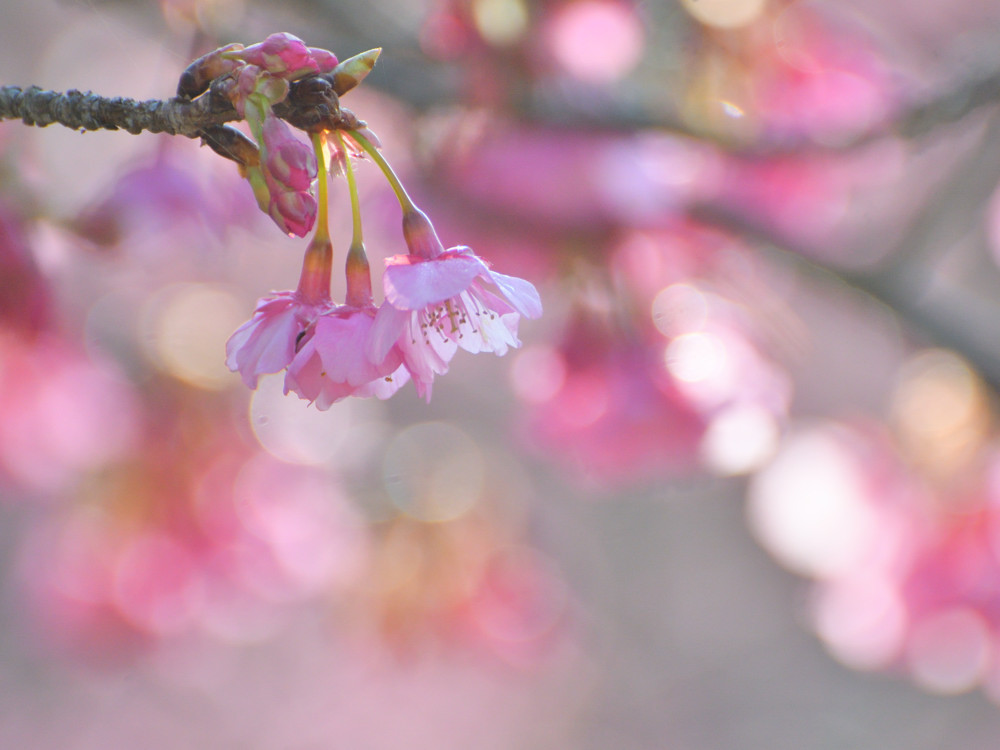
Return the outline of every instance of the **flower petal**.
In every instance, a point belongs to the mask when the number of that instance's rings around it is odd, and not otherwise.
[[[383,279],[385,297],[395,307],[406,310],[417,310],[440,303],[465,291],[476,277],[487,272],[488,268],[482,260],[471,254],[443,255],[430,260],[409,256],[395,256],[389,259]]]
[[[523,316],[534,319],[542,316],[542,306],[540,297],[534,285],[523,279],[494,272],[489,270],[486,275],[496,286],[499,290]]]
[[[284,310],[270,315],[256,314],[253,319],[242,326],[232,335],[227,343],[227,366],[234,371],[238,370],[247,386],[251,388],[256,388],[259,375],[278,372],[286,367],[294,355],[294,345],[301,327],[294,308],[290,306]]]
[[[374,323],[370,333],[367,348],[368,357],[372,362],[379,363],[384,360],[392,347],[403,334],[412,313],[397,308],[386,302],[381,305],[376,314]]]

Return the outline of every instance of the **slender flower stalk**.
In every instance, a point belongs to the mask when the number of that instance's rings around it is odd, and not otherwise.
[[[344,168],[352,204],[353,235],[345,266],[347,289],[346,304],[329,307],[314,321],[302,339],[293,360],[288,366],[285,381],[285,393],[293,392],[324,410],[343,398],[350,396],[389,398],[410,378],[403,364],[403,355],[398,346],[393,345],[376,357],[369,356],[370,341],[376,313],[373,301],[369,266],[364,247],[357,186],[350,157],[339,132],[336,137],[344,158]]]
[[[359,307],[372,305],[373,301],[369,262],[366,255],[363,238],[363,230],[360,211],[360,203],[355,175],[350,155],[341,134],[336,134],[344,158],[346,179],[348,184],[352,210],[352,240],[346,262],[347,289],[346,304]]]
[[[381,170],[392,188],[404,212],[411,211],[419,211],[402,184],[392,167],[372,142],[357,130],[352,130],[347,133],[365,151]]]
[[[380,168],[393,190],[400,204],[403,215],[402,222],[404,238],[411,255],[430,259],[439,256],[445,249],[429,218],[411,199],[392,167],[372,142],[357,131],[350,131],[350,135]]]
[[[248,387],[255,388],[260,375],[280,372],[291,364],[312,332],[316,319],[333,306],[330,295],[330,286],[332,271],[332,245],[329,235],[327,201],[327,180],[324,160],[322,135],[314,135],[312,140],[318,164],[318,194],[320,198],[317,214],[316,231],[304,255],[302,269],[296,290],[276,292],[259,300],[253,317],[233,334],[227,342],[227,366],[234,371],[239,371]]]
[[[297,292],[305,302],[316,305],[331,303],[330,292],[330,284],[332,272],[332,244],[329,234],[329,224],[327,198],[328,190],[328,181],[325,167],[323,135],[318,133],[312,135],[312,143],[315,151],[318,167],[317,186],[318,204],[315,234],[305,254]]]
[[[348,134],[377,164],[395,193],[403,213],[403,234],[409,253],[388,258],[383,280],[385,299],[377,314],[369,346],[369,356],[377,360],[393,347],[403,353],[403,362],[413,378],[418,394],[430,400],[434,376],[446,373],[451,359],[459,348],[475,353],[488,351],[502,356],[512,347],[518,347],[517,327],[520,316],[538,317],[542,310],[538,293],[529,282],[495,272],[468,247],[460,246],[445,250],[429,218],[413,202],[392,167],[369,139],[357,131]]]
[[[313,133],[311,139],[316,156],[318,168],[317,185],[317,193],[318,203],[315,239],[329,240],[328,193],[327,166],[325,156],[325,133]]]

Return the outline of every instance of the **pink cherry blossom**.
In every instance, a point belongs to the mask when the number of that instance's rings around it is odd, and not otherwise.
[[[520,347],[517,331],[519,316],[538,318],[542,312],[541,302],[535,287],[525,280],[493,272],[486,263],[466,247],[456,247],[429,258],[416,255],[399,255],[389,258],[383,280],[385,300],[376,317],[369,351],[374,359],[381,359],[395,343],[401,348],[406,366],[413,378],[419,394],[429,400],[433,375],[446,373],[448,363],[458,347],[473,353],[492,352],[502,357],[510,347]]]
[[[239,371],[248,388],[256,388],[259,375],[279,372],[287,367],[296,355],[296,347],[304,333],[330,303],[324,302],[310,302],[298,291],[281,291],[261,299],[252,318],[233,333],[226,345],[227,358],[226,363],[231,371]]]
[[[396,346],[391,346],[383,356],[375,360],[369,358],[367,351],[376,311],[373,305],[364,306],[342,305],[327,311],[316,319],[288,367],[285,383],[285,393],[294,392],[302,398],[311,401],[321,410],[326,410],[334,403],[348,396],[389,398],[410,378],[403,364],[403,352]]]
[[[689,475],[697,470],[699,447],[705,434],[707,419],[681,390],[649,346],[616,330],[608,317],[583,308],[574,310],[562,340],[554,349],[527,349],[514,364],[515,391],[531,406],[524,421],[524,444],[567,472],[574,482],[587,489],[606,490],[643,481]]]

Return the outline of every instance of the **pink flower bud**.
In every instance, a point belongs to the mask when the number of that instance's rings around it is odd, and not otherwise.
[[[313,196],[306,192],[284,191],[276,190],[276,184],[269,184],[271,191],[271,199],[268,213],[281,229],[288,234],[304,237],[311,229],[315,222],[317,210],[317,204]]]
[[[227,89],[227,95],[239,114],[253,126],[261,121],[271,106],[285,99],[289,90],[288,81],[273,76],[256,65],[246,65],[239,70],[235,84]]]
[[[338,59],[332,52],[320,48],[310,47],[309,51],[314,61],[317,65],[320,73],[326,73],[330,72],[336,68],[338,64]]]
[[[240,56],[249,63],[255,65],[280,78],[291,80],[310,74],[320,72],[319,66],[302,40],[286,32],[271,34],[263,42],[247,47]]]
[[[312,147],[302,142],[294,136],[290,127],[283,121],[273,115],[264,118],[261,148],[264,155],[265,168],[277,182],[295,191],[304,191],[309,189],[317,174],[318,168],[316,157]]]

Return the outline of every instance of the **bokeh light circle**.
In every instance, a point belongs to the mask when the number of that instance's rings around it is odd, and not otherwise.
[[[567,4],[557,12],[549,27],[548,40],[551,52],[558,64],[571,75],[583,81],[598,84],[615,82],[631,71],[641,59],[644,46],[644,31],[633,7],[616,0],[583,0]]]
[[[441,422],[427,422],[410,426],[397,434],[387,446],[383,461],[383,481],[386,492],[399,510],[416,519],[431,522],[454,520],[472,509],[480,499],[485,485],[485,461],[479,446],[469,435],[452,424]]]
[[[168,286],[153,297],[141,313],[142,340],[148,357],[161,370],[193,386],[211,390],[220,390],[232,384],[233,379],[224,362],[225,343],[234,330],[243,322],[244,312],[233,294],[225,288],[206,284],[191,283]]]
[[[766,0],[681,0],[682,5],[688,13],[700,22],[708,26],[727,29],[737,28],[749,24],[760,16],[766,7]]]

